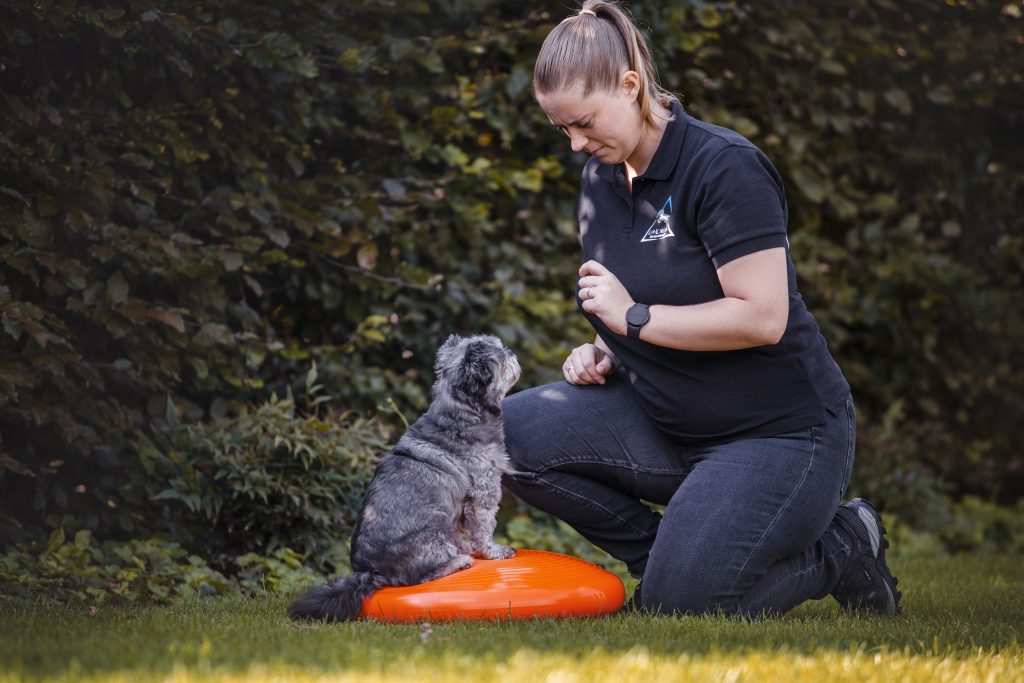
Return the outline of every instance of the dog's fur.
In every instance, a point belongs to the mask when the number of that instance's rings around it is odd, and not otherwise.
[[[493,536],[501,493],[500,479],[507,466],[500,402],[521,375],[517,359],[495,336],[481,335],[463,338],[453,334],[438,351],[435,363],[436,378],[430,407],[382,458],[365,495],[351,545],[351,564],[355,573],[308,591],[290,607],[291,618],[337,621],[352,619],[360,612],[364,599],[381,587],[414,585],[471,567],[474,557],[503,560],[516,554],[512,548],[494,543]]]

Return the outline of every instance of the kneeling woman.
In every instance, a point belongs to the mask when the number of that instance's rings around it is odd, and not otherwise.
[[[560,517],[642,579],[633,604],[648,611],[671,613],[779,614],[808,600],[833,595],[844,607],[895,615],[901,596],[885,561],[886,535],[878,514],[869,502],[857,499],[840,506],[854,460],[855,414],[849,387],[798,292],[787,237],[787,205],[780,176],[764,154],[738,133],[694,119],[658,83],[649,48],[629,17],[615,3],[587,0],[580,11],[554,28],[542,46],[534,72],[534,95],[553,125],[568,135],[572,148],[591,155],[582,173],[578,218],[585,253],[577,290],[579,309],[596,331],[595,340],[574,348],[563,365],[565,382],[529,389],[504,401],[506,443],[515,473],[505,485],[528,503]],[[665,505],[663,517],[644,501]]]

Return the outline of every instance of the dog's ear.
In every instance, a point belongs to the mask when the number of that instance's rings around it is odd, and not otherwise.
[[[452,333],[442,345],[438,351],[443,351],[450,350],[458,345],[464,338],[457,333]]]
[[[438,349],[435,360],[435,372],[439,375],[457,365],[461,359],[455,357],[456,351],[464,338],[456,333],[452,333],[448,338]]]
[[[453,381],[453,391],[465,402],[472,404],[479,404],[485,402],[489,387],[493,381],[495,371],[491,361],[493,350],[487,343],[480,341],[475,341],[467,345],[463,356],[458,363],[457,368]]]

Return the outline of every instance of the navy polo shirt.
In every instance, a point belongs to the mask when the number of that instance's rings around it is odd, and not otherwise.
[[[780,343],[746,349],[717,352],[693,352],[665,348],[610,331],[596,316],[579,309],[624,366],[645,410],[667,434],[687,445],[710,445],[744,438],[775,435],[822,424],[825,413],[849,395],[848,385],[798,292],[786,233],[787,206],[781,178],[766,156],[739,133],[692,118],[673,102],[673,117],[646,172],[628,185],[623,165],[607,165],[592,157],[583,169],[578,216],[586,260],[597,260],[617,276],[635,301],[648,304],[685,305],[704,303],[724,296],[715,270],[723,264],[756,251],[785,246],[789,285],[789,319]]]

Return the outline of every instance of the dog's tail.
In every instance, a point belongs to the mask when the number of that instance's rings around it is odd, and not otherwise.
[[[335,621],[343,621],[351,619],[358,615],[361,610],[364,600],[374,592],[388,583],[385,577],[379,574],[366,572],[361,572],[341,577],[326,585],[314,587],[298,598],[290,607],[289,616],[295,620],[301,619]]]

